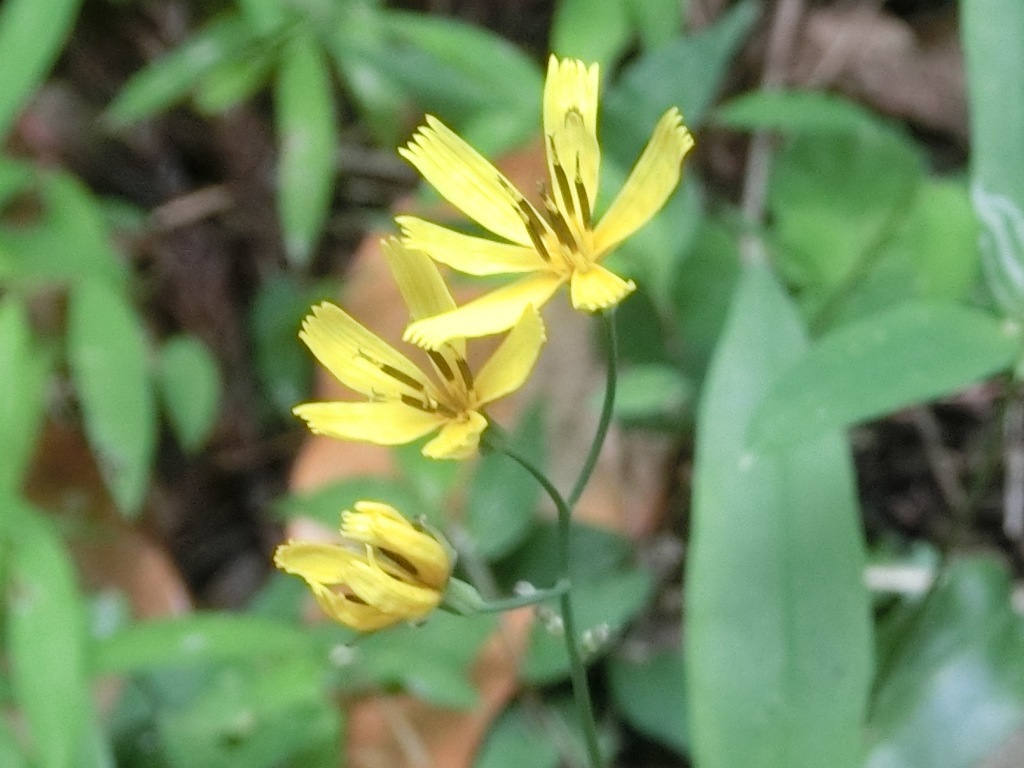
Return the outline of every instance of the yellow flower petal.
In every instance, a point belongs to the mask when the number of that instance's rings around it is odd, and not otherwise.
[[[466,420],[450,420],[441,429],[438,436],[424,446],[422,453],[429,458],[458,460],[472,457],[477,452],[481,435],[487,426],[487,421],[481,414],[475,411],[470,411]]]
[[[370,332],[337,306],[325,302],[313,308],[312,314],[306,317],[299,335],[320,362],[341,382],[355,391],[368,396],[390,395],[396,397],[403,395],[416,395],[425,390],[433,395],[433,386],[416,365],[374,334]]]
[[[597,125],[599,70],[597,63],[588,67],[581,61],[569,59],[560,60],[551,55],[544,89],[543,104],[544,134],[551,139],[548,158],[552,190],[560,199],[559,184],[552,165],[556,157],[564,171],[571,185],[578,170],[592,209],[597,194],[600,153],[597,138]],[[553,148],[555,157],[549,156]]]
[[[444,198],[487,229],[514,243],[529,245],[530,241],[517,205],[517,196],[511,183],[494,166],[436,118],[427,115],[427,125],[419,128],[407,147],[399,149],[399,153],[415,166],[421,174]]]
[[[447,582],[451,571],[451,564],[447,551],[434,537],[416,528],[394,508],[380,502],[360,501],[354,505],[354,511],[345,511],[342,518],[342,533],[348,538],[377,548],[389,555],[396,555],[395,562],[404,569],[412,568],[411,577],[429,587],[441,590]]]
[[[312,432],[337,438],[364,441],[382,445],[396,445],[408,443],[425,435],[445,422],[446,418],[435,412],[425,412],[400,402],[370,402],[366,403],[330,402],[313,402],[296,406],[292,412],[306,421]]]
[[[594,233],[594,249],[598,257],[606,253],[646,223],[659,211],[679,182],[682,160],[694,143],[691,135],[682,123],[682,116],[675,107],[665,113],[657,124],[650,140],[619,194],[596,227]]]
[[[372,553],[368,549],[368,560],[352,561],[347,575],[346,586],[365,603],[385,613],[396,615],[412,620],[421,618],[440,604],[441,594],[438,590],[402,581],[389,574],[374,561]]]
[[[522,316],[492,356],[484,365],[476,377],[475,388],[481,405],[491,402],[521,387],[531,372],[546,338],[544,325],[536,308],[531,305],[524,311]]]
[[[310,583],[309,585],[318,603],[326,614],[333,619],[358,631],[367,632],[378,630],[395,624],[406,619],[406,617],[386,613],[375,607],[346,597],[318,584]]]
[[[409,216],[399,216],[395,220],[402,230],[404,241],[408,247],[424,251],[433,259],[464,273],[474,275],[487,275],[533,271],[547,267],[534,248],[507,243],[500,243],[460,233],[418,218]]]
[[[587,311],[596,311],[616,305],[637,287],[631,280],[624,280],[600,265],[594,265],[588,271],[576,271],[571,278],[571,300],[576,309]]]
[[[406,340],[428,349],[439,347],[450,337],[479,337],[499,333],[512,327],[521,317],[527,306],[532,305],[538,308],[545,304],[567,277],[545,272],[522,279],[487,294],[453,311],[412,323],[406,330],[404,336]]]
[[[344,583],[350,563],[359,556],[339,545],[319,542],[300,542],[290,541],[277,547],[274,554],[274,565],[287,573],[300,576],[309,582],[331,585]]]
[[[389,238],[381,241],[382,248],[393,276],[413,320],[436,315],[456,308],[456,304],[433,261],[421,251],[411,249],[395,238]]]

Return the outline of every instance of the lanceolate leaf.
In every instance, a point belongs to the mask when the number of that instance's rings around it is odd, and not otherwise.
[[[144,498],[155,444],[156,428],[153,398],[146,363],[148,351],[140,319],[121,294],[103,283],[90,281],[75,287],[71,294],[67,338],[72,377],[80,400],[86,433],[106,483],[119,507],[126,514],[136,514]]]
[[[292,262],[302,265],[307,262],[327,216],[334,184],[337,129],[329,70],[323,53],[311,36],[297,35],[284,50],[275,92],[275,104],[278,134],[281,151],[278,173],[278,202],[287,253]]]
[[[868,599],[862,580],[864,554],[858,519],[851,459],[841,435],[834,432],[784,452],[757,451],[748,443],[749,426],[762,399],[785,368],[800,356],[807,343],[795,309],[774,279],[762,268],[749,268],[741,281],[707,379],[698,419],[693,526],[685,583],[685,655],[694,763],[702,768],[853,768],[861,765],[863,724],[871,670],[871,632]]]
[[[32,336],[26,309],[16,296],[11,295],[0,298],[0,369],[3,373],[0,377],[0,445],[4,445],[4,459],[0,463],[0,492],[14,492],[18,490],[34,450],[45,403],[45,381],[48,367],[46,358],[41,354]]]
[[[0,90],[0,137],[4,136],[21,108],[47,73],[62,49],[65,39],[76,19],[81,0],[49,0],[43,3],[36,0],[5,0],[0,10],[0,63],[3,73],[3,86]]]
[[[951,303],[913,301],[849,324],[819,340],[813,347],[775,382],[753,424],[754,437],[761,444],[785,445],[954,392],[993,374],[1010,368],[1020,349],[1020,330],[1000,322],[986,313]]]
[[[38,512],[9,496],[0,496],[0,513],[6,520],[0,545],[9,555],[9,568],[5,573],[5,638],[9,653],[11,684],[16,701],[30,732],[35,765],[45,768],[72,768],[83,764],[78,761],[84,745],[91,704],[85,665],[85,622],[82,602],[75,583],[72,564],[57,534]]]

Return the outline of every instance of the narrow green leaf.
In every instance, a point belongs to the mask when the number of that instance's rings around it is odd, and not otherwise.
[[[278,205],[288,258],[295,264],[304,265],[308,263],[328,215],[336,172],[337,124],[328,64],[312,36],[298,34],[285,47],[275,89],[275,110],[280,153],[278,173]]]
[[[0,65],[4,74],[3,88],[0,88],[0,137],[5,136],[22,107],[34,92],[58,57],[77,17],[81,0],[50,0],[46,3],[35,0],[5,0],[0,11]]]
[[[684,3],[674,0],[624,0],[627,11],[644,47],[649,50],[669,43],[677,37],[682,27]]]
[[[540,499],[540,486],[522,468],[502,454],[493,453],[480,459],[472,479],[466,504],[464,524],[478,553],[487,560],[492,560],[507,554],[523,542],[535,523],[538,503]],[[511,440],[518,450],[540,466],[546,464],[542,412],[534,407],[522,417]]]
[[[104,116],[107,122],[115,127],[123,126],[155,114],[184,99],[206,74],[225,61],[241,56],[253,39],[252,31],[246,19],[236,16],[221,16],[208,24],[179,46],[175,47],[131,78],[108,108]]]
[[[4,371],[0,378],[0,445],[4,446],[4,458],[0,465],[0,493],[15,493],[20,487],[26,470],[33,456],[44,413],[48,362],[33,338],[26,308],[14,294],[0,297],[0,371]]]
[[[1020,329],[1003,323],[984,312],[950,303],[912,301],[842,327],[818,340],[803,357],[776,379],[753,423],[752,434],[758,445],[787,445],[951,393],[1011,367],[1021,348]]]
[[[129,515],[137,513],[145,497],[156,437],[155,407],[147,367],[148,349],[141,320],[122,295],[103,283],[86,281],[71,291],[67,333],[68,353],[72,376],[81,404],[87,437],[98,461],[102,475],[122,513]]]
[[[751,131],[766,130],[806,133],[847,134],[869,129],[877,122],[877,118],[861,107],[845,99],[829,93],[814,91],[774,90],[756,90],[741,95],[718,107],[713,117],[715,124],[727,127]]]
[[[42,768],[74,768],[87,736],[86,728],[92,705],[86,672],[85,649],[86,637],[83,605],[75,581],[73,566],[57,533],[41,514],[11,497],[2,497],[0,514],[7,518],[8,534],[1,544],[8,551],[9,569],[6,587],[6,635],[13,693],[30,729],[36,765]]]
[[[673,43],[649,52],[624,69],[621,77],[607,93],[603,104],[605,119],[605,138],[615,137],[611,145],[631,145],[637,153],[661,114],[674,105],[680,108],[688,126],[692,128],[701,123],[716,94],[728,66],[758,16],[758,4],[745,0],[734,7],[712,26],[697,34],[680,38]],[[631,162],[635,158],[627,154],[619,158]],[[629,139],[623,142],[618,141],[619,136]]]
[[[209,613],[137,623],[95,643],[92,655],[92,672],[98,675],[121,674],[150,670],[165,666],[190,666],[213,662],[240,661],[267,656],[295,656],[312,652],[311,639],[293,625],[252,616]]]
[[[762,399],[782,372],[800,356],[807,343],[795,309],[774,278],[762,267],[745,270],[707,379],[698,418],[692,533],[685,577],[685,657],[694,763],[704,768],[855,768],[863,759],[862,730],[871,673],[871,626],[868,598],[862,579],[864,560],[851,457],[842,437],[835,432],[786,452],[754,451],[747,440],[750,424]]]
[[[222,61],[204,75],[198,82],[193,101],[197,109],[206,114],[220,114],[250,97],[266,83],[270,76],[271,69],[275,62],[273,56],[264,48],[252,56],[242,59],[229,59]]]
[[[561,0],[556,4],[550,35],[552,52],[561,57],[576,57],[588,63],[599,63],[602,72],[611,71],[611,66],[622,54],[630,41],[631,31],[624,0]]]
[[[1024,27],[1024,5],[1016,0],[974,0],[961,4],[962,35],[968,85],[967,91],[971,132],[972,201],[985,233],[981,243],[989,287],[1004,309],[1018,318],[1024,317],[1024,142],[1020,141],[1024,133],[1024,40],[1020,34]]]
[[[971,768],[993,751],[1024,719],[1024,620],[1011,608],[1010,579],[1004,566],[992,557],[974,557],[954,561],[922,604],[908,603],[891,612],[882,625],[882,653],[891,658],[878,689],[868,729],[874,743],[866,764],[868,768],[903,768],[907,766],[941,766],[945,768]]]
[[[181,444],[187,451],[194,452],[201,448],[208,437],[216,421],[220,399],[221,383],[217,363],[209,349],[195,337],[180,336],[168,340],[161,348],[158,365],[158,382],[164,405],[167,410],[172,428]]]

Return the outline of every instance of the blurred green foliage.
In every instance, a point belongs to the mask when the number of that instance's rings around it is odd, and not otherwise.
[[[745,0],[702,31],[687,32],[680,3],[666,0],[560,0],[549,37],[553,51],[602,64],[602,184],[618,188],[659,114],[677,104],[694,130],[773,133],[777,142],[764,222],[742,222],[733,205],[706,187],[695,162],[661,215],[612,257],[642,288],[618,313],[624,353],[617,417],[625,428],[660,431],[696,449],[694,509],[684,588],[684,645],[633,659],[614,642],[651,607],[662,586],[623,536],[578,524],[573,533],[573,601],[593,647],[587,662],[608,681],[601,736],[609,755],[627,726],[702,768],[749,766],[967,767],[991,752],[1024,717],[1024,632],[1010,603],[1009,570],[995,558],[948,554],[934,567],[935,585],[925,594],[872,600],[862,580],[865,557],[845,427],[1020,370],[1024,287],[1024,7],[1016,0],[973,0],[962,5],[972,136],[970,180],[933,174],[918,142],[900,126],[832,94],[792,90],[748,92],[718,103],[730,68],[757,23],[762,4]],[[456,711],[478,703],[467,672],[496,619],[435,616],[424,624],[357,639],[341,627],[302,627],[303,585],[279,574],[270,578],[246,611],[201,613],[152,621],[97,620],[105,598],[84,591],[69,552],[68,508],[42,509],[25,500],[27,479],[47,418],[69,420],[83,433],[120,513],[128,520],[144,510],[163,431],[191,457],[202,457],[216,434],[225,382],[217,357],[201,339],[156,328],[146,310],[146,286],[132,263],[123,202],[102,199],[71,173],[8,155],[0,158],[0,568],[5,597],[0,638],[0,765],[38,768],[339,766],[346,724],[339,699],[398,689]],[[181,105],[210,116],[266,95],[277,140],[276,193],[286,265],[262,282],[244,320],[269,425],[309,394],[311,368],[294,332],[308,306],[336,291],[313,276],[314,257],[333,206],[342,126],[353,121],[367,141],[391,151],[424,112],[436,114],[488,155],[537,138],[543,63],[492,33],[452,19],[396,10],[377,0],[240,0],[221,4],[187,36],[130,77],[102,117],[106,130],[124,133]],[[273,502],[281,520],[302,516],[336,527],[340,510],[367,496],[417,511],[448,533],[460,554],[460,574],[494,595],[555,580],[555,533],[529,477],[497,456],[482,457],[472,472],[422,461],[413,445],[395,453],[398,477],[361,477]],[[515,701],[494,724],[477,760],[480,766],[551,766],[581,750],[564,684],[569,671],[561,640],[538,620],[519,672],[535,696]],[[57,61],[76,25],[78,1],[6,0],[0,10],[0,134],[6,137]],[[540,463],[545,461],[544,411],[537,408],[515,425],[509,439]],[[741,264],[741,240],[752,235],[767,244],[773,270]],[[110,706],[97,705],[96,686],[119,680]]]

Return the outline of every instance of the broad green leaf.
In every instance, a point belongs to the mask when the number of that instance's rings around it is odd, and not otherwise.
[[[814,91],[772,90],[756,90],[741,95],[720,106],[712,117],[717,125],[750,131],[765,130],[833,135],[838,134],[854,134],[861,131],[870,130],[877,120],[872,114],[852,102],[832,94]]]
[[[807,344],[796,310],[774,278],[762,267],[746,268],[707,378],[698,417],[691,538],[685,576],[685,657],[693,762],[703,768],[855,768],[863,759],[862,729],[871,675],[871,626],[868,596],[862,581],[864,558],[851,457],[842,436],[834,432],[785,452],[756,451],[748,441],[749,428],[762,400],[781,374],[801,356]]]
[[[3,86],[0,90],[0,137],[5,136],[23,106],[33,94],[57,59],[77,17],[81,0],[50,0],[44,3],[37,0],[5,0],[0,11],[0,65],[4,74]]]
[[[972,200],[985,234],[981,242],[989,287],[1004,309],[1018,318],[1024,316],[1024,145],[1019,138],[1024,135],[1024,41],[1019,34],[1024,27],[1024,4],[1011,0],[975,0],[961,5],[962,37],[965,57],[971,137]]]
[[[202,694],[183,707],[167,708],[158,719],[157,726],[162,746],[171,768],[193,768],[197,766],[216,766],[220,768],[277,768],[283,765],[314,766],[308,759],[298,761],[299,754],[307,754],[314,745],[337,745],[340,734],[339,712],[326,696],[322,684],[322,668],[308,658],[284,658],[278,663],[250,670],[235,668],[223,669]]]
[[[172,427],[183,448],[190,452],[196,452],[203,446],[216,422],[220,400],[221,384],[217,362],[207,347],[195,337],[179,336],[167,340],[160,349],[158,365],[158,386]]]
[[[483,559],[490,560],[504,556],[523,542],[535,523],[541,489],[535,480],[517,464],[501,453],[494,452],[481,458],[469,486],[463,523],[471,538],[474,549]],[[521,418],[514,433],[510,438],[517,451],[528,457],[537,465],[543,467],[546,463],[546,450],[541,409],[533,408]]]
[[[266,36],[282,28],[288,21],[288,11],[289,5],[281,0],[239,0],[238,5],[241,10],[247,17],[260,34]]]
[[[8,768],[28,768],[28,758],[24,753],[19,740],[6,720],[0,721],[0,764]]]
[[[196,666],[212,662],[243,661],[260,657],[281,657],[311,654],[311,641],[301,630],[292,625],[252,616],[209,613],[142,622],[132,625],[96,642],[92,654],[92,672],[98,675],[121,674],[149,670],[165,666]]]
[[[870,130],[838,135],[805,134],[795,137],[778,155],[767,199],[775,225],[778,264],[787,281],[799,290],[802,306],[818,327],[829,325],[878,259],[879,254],[909,214],[924,171],[916,150],[906,137],[879,124]]]
[[[621,656],[614,657],[609,664],[609,679],[612,695],[619,709],[632,727],[666,745],[683,756],[689,753],[687,717],[685,673],[682,655],[678,650],[668,650],[641,661],[633,661]]]
[[[215,19],[178,46],[172,49],[132,77],[105,112],[105,120],[114,127],[120,127],[153,115],[184,99],[204,76],[227,60],[243,56],[247,46],[253,44],[253,33],[247,20],[241,17],[224,15]]]
[[[640,569],[627,569],[586,579],[573,578],[571,592],[578,632],[582,641],[587,633],[606,634],[610,637],[616,637],[624,631],[629,622],[639,614],[649,600],[653,587],[651,573]],[[552,683],[568,676],[570,667],[564,636],[559,632],[551,632],[540,620],[532,625],[527,649],[520,668],[520,674],[523,679],[538,685]],[[557,601],[552,600],[547,603],[557,615]]]
[[[125,515],[136,515],[145,498],[156,438],[156,420],[152,386],[147,373],[148,348],[141,320],[122,295],[103,283],[86,282],[72,288],[68,314],[67,345],[72,377],[83,412],[85,431],[105,482],[118,506]]]
[[[537,717],[537,713],[526,709],[523,705],[516,704],[504,711],[491,727],[472,768],[557,768],[562,764],[557,743],[544,728],[545,720]],[[560,723],[556,726],[546,723],[554,727],[566,728],[567,723]],[[581,761],[584,755],[579,755]]]
[[[881,670],[885,673],[878,686],[869,729],[873,741],[866,768],[904,768],[908,766],[941,766],[945,768],[969,768],[993,751],[1024,717],[1024,622],[1011,607],[1010,582],[1005,567],[991,557],[975,557],[954,561],[922,603],[910,602],[893,611],[882,623]]]
[[[471,709],[479,703],[479,696],[468,675],[469,671],[481,648],[497,627],[497,618],[490,614],[479,614],[469,617],[451,615],[437,610],[423,625],[397,627],[364,639],[356,648],[358,674],[348,676],[362,686],[373,685],[384,687],[400,686],[409,693],[440,706],[459,709]]]
[[[0,493],[14,493],[19,489],[34,452],[44,413],[49,362],[33,338],[26,308],[15,294],[0,297],[0,371],[4,371],[0,378],[0,445],[4,446],[4,457],[0,465]]]
[[[631,163],[649,136],[656,122],[667,109],[673,106],[680,107],[687,125],[692,128],[699,125],[717,93],[722,77],[756,19],[759,11],[757,3],[744,0],[721,17],[716,23],[699,33],[683,37],[670,44],[649,52],[624,68],[621,78],[607,92],[604,102],[604,140],[610,139],[617,160]]]
[[[625,568],[632,553],[632,546],[624,537],[602,528],[573,523],[571,527],[570,544],[570,579],[575,583],[593,581]],[[559,536],[556,523],[552,521],[536,526],[531,535],[522,546],[502,563],[497,575],[510,588],[520,581],[525,581],[542,588],[552,587],[561,576],[558,565]]]
[[[23,191],[32,181],[35,175],[33,165],[22,161],[0,156],[0,208],[5,207],[12,198]]]
[[[44,208],[40,219],[22,227],[11,227],[0,232],[0,277],[36,283],[53,281],[75,283],[85,280],[99,280],[114,286],[124,286],[127,281],[127,270],[115,250],[99,202],[80,181],[71,175],[54,173],[40,175],[37,188]]]
[[[787,445],[963,389],[967,386],[1011,367],[1022,347],[1019,328],[1001,323],[985,312],[949,303],[912,301],[842,327],[820,339],[774,381],[752,425],[752,436],[761,445]]]
[[[275,114],[281,154],[278,169],[278,205],[287,254],[293,263],[302,266],[308,263],[328,215],[335,180],[338,133],[329,67],[313,36],[302,34],[293,38],[286,46],[275,86]]]
[[[31,734],[34,764],[42,768],[75,768],[87,734],[86,724],[91,715],[92,702],[86,672],[85,646],[86,640],[84,607],[76,585],[73,565],[57,533],[38,511],[9,496],[0,499],[0,512],[7,520],[6,537],[0,544],[7,551],[5,633],[13,693]]]
[[[587,63],[599,63],[601,73],[610,72],[614,63],[622,54],[630,42],[631,30],[624,0],[560,0],[556,3],[550,36],[550,49],[556,56],[578,58]]]

